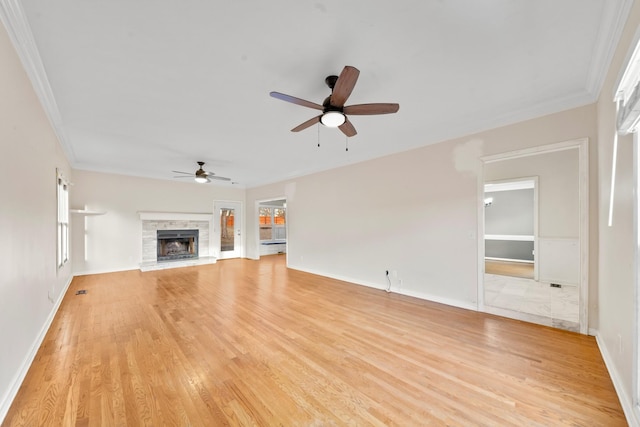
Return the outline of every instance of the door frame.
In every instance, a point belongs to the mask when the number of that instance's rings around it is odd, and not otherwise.
[[[579,162],[578,172],[579,188],[579,225],[580,259],[579,310],[579,329],[581,334],[588,334],[589,278],[589,169],[588,137],[576,139],[491,155],[480,157],[481,166],[477,184],[478,240],[478,276],[477,280],[478,286],[477,296],[478,306],[478,311],[486,312],[484,300],[484,259],[485,255],[484,240],[480,238],[484,233],[484,169],[486,164],[501,161],[573,149],[577,149]]]
[[[212,237],[216,258],[219,260],[223,259],[240,258],[244,257],[244,215],[243,202],[235,200],[214,200],[213,207],[213,230]],[[219,208],[232,208],[235,210],[234,215],[234,232],[236,235],[234,238],[234,250],[232,256],[223,256],[221,249],[220,239],[221,239],[220,219]]]

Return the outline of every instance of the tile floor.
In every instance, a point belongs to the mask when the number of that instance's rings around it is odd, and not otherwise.
[[[485,274],[484,293],[485,306],[488,312],[518,319],[574,331],[579,331],[579,291],[578,286],[564,285],[560,288],[551,287],[549,283],[539,282],[529,279],[489,274]]]

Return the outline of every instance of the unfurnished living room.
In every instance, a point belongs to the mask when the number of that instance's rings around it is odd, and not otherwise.
[[[0,190],[0,425],[5,426],[217,426],[228,425],[291,426],[636,426],[640,425],[640,152],[636,136],[640,113],[640,4],[631,0],[449,1],[185,1],[96,2],[0,0],[0,165],[6,179]]]

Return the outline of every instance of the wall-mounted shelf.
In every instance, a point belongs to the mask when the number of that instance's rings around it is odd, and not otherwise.
[[[95,211],[83,209],[70,209],[70,213],[74,214],[90,216],[88,215],[103,215],[107,213],[105,212],[99,211]]]

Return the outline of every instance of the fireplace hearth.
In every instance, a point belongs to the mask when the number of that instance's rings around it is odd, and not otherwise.
[[[157,230],[157,262],[198,258],[198,244],[199,230],[195,229],[187,230]]]

